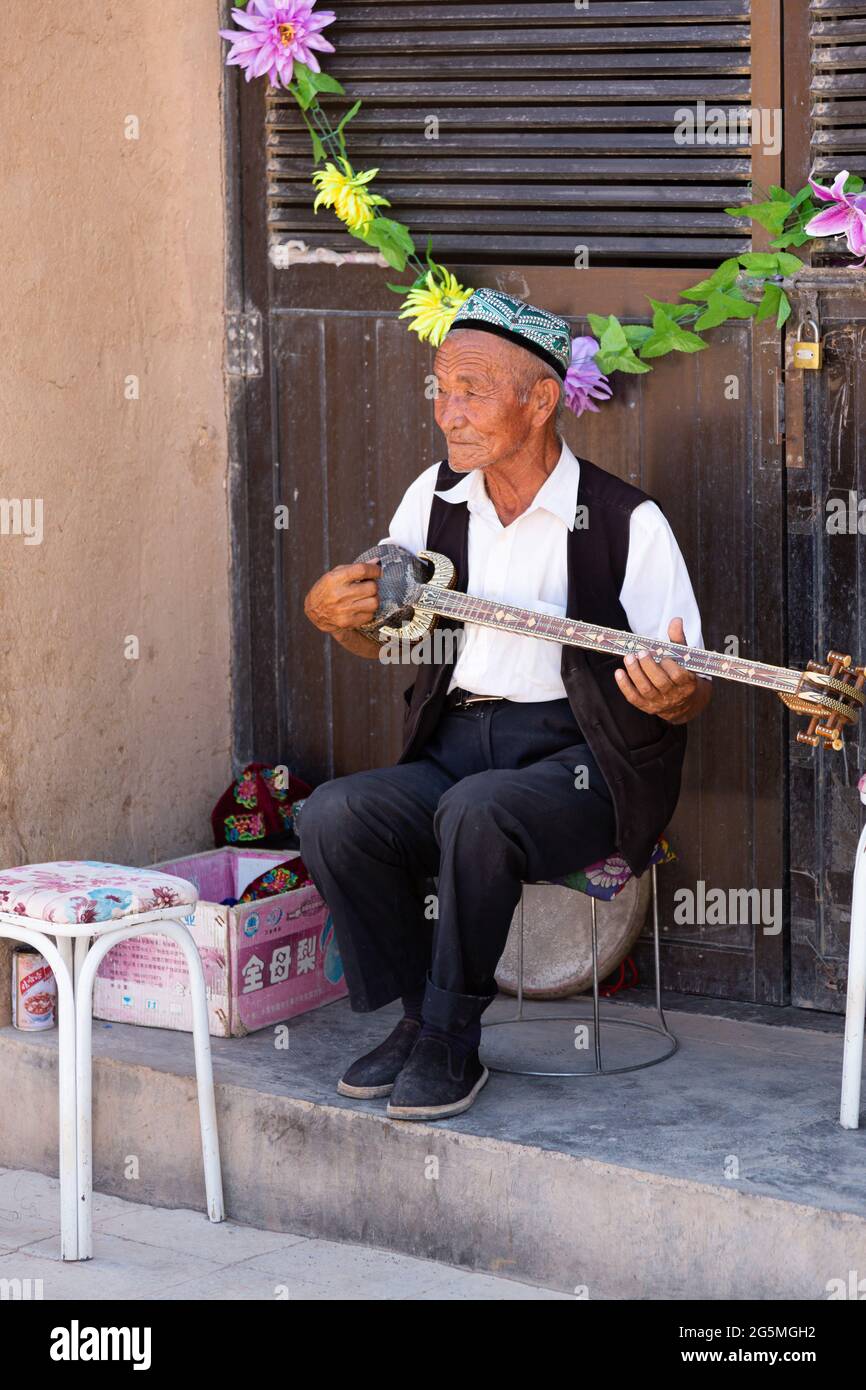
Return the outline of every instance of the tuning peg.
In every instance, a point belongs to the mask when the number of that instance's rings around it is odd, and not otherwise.
[[[815,734],[832,747],[834,751],[840,751],[844,745],[842,737],[838,730],[824,725],[816,725]]]

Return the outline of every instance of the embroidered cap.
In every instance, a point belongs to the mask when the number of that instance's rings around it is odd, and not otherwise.
[[[471,329],[490,332],[528,350],[545,362],[564,380],[571,362],[571,335],[568,323],[563,319],[544,310],[496,290],[482,288],[475,291],[455,315],[449,333],[461,329]]]

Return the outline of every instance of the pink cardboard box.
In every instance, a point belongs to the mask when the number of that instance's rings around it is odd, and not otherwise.
[[[222,907],[221,899],[240,896],[251,881],[270,868],[296,856],[291,852],[228,847],[205,852],[151,866],[193,882],[200,893],[196,911],[184,919],[190,928],[202,960],[207,988],[210,1031],[215,1036],[242,1036],[336,1000],[346,994],[342,967],[328,908],[312,884],[253,903]],[[98,1019],[191,1031],[192,1017],[187,968],[180,948],[163,936],[142,936],[118,944],[106,955],[95,980],[93,1014]]]

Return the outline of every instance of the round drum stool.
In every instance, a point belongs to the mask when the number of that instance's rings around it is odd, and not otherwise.
[[[214,1223],[225,1219],[204,976],[199,953],[186,923],[195,909],[197,890],[188,881],[158,872],[93,861],[61,861],[0,870],[0,936],[29,945],[44,956],[56,978],[58,1001],[59,1080],[59,1167],[61,1206],[61,1259],[87,1260],[92,1254],[92,1203],[91,1030],[93,982],[99,965],[113,944],[140,935],[166,935],[176,942],[185,956],[190,978],[199,1113],[208,1217]]]
[[[484,1061],[491,1071],[528,1076],[574,1077],[621,1074],[654,1066],[672,1056],[679,1043],[667,1025],[661,1003],[661,986],[657,870],[660,865],[676,858],[665,840],[659,840],[650,861],[655,981],[655,1020],[651,1022],[601,1016],[599,989],[598,901],[613,901],[634,876],[623,858],[616,855],[552,882],[585,894],[590,902],[590,958],[592,989],[591,1012],[528,1015],[524,1008],[524,967],[525,933],[523,894],[516,913],[517,939],[517,959],[516,980],[517,1010],[513,1017],[487,1022],[483,1025],[485,1034],[495,1029],[504,1030],[500,1035],[507,1037],[510,1030],[540,1031],[544,1038],[550,1039],[550,1024],[592,1024],[594,1065],[577,1068],[558,1068],[498,1063],[489,1059],[486,1046]],[[664,1044],[657,1055],[618,1065],[605,1065],[602,1050],[602,1022],[605,1029],[630,1029],[660,1037]]]

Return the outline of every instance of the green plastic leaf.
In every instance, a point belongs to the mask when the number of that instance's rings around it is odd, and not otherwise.
[[[747,270],[759,275],[771,275],[778,272],[778,258],[775,254],[765,253],[746,253],[738,258],[741,265]]]
[[[599,342],[601,351],[605,353],[616,353],[625,350],[628,346],[628,341],[623,327],[615,315],[610,315],[606,327],[601,335]]]
[[[740,265],[737,256],[724,260],[710,278],[713,286],[725,290],[734,284],[740,272]]]
[[[785,222],[791,211],[792,200],[770,200],[760,203],[747,204],[737,207],[729,207],[723,210],[733,217],[746,217],[760,225],[772,234],[777,235],[781,233]]]
[[[690,301],[701,302],[706,302],[710,294],[718,288],[712,279],[706,279],[687,289],[680,292],[681,297]]]
[[[605,332],[608,328],[611,316],[604,315],[604,316],[593,313],[588,313],[587,320],[594,337],[600,341]]]
[[[780,300],[777,318],[777,327],[781,329],[792,313],[792,306],[788,297],[784,291],[780,289]]]
[[[596,364],[606,376],[616,371],[620,371],[630,374],[643,374],[653,370],[648,365],[640,361],[630,347],[622,351],[613,353],[599,353],[596,357]]]
[[[302,111],[306,111],[316,98],[317,94],[316,89],[311,79],[312,76],[308,68],[301,64],[295,64],[294,69],[295,79],[288,89],[292,92]]]
[[[341,136],[345,127],[354,117],[362,107],[362,103],[359,99],[345,112],[336,128],[336,133]]]
[[[790,254],[780,253],[777,257],[777,261],[779,273],[788,277],[798,274],[804,267],[804,262],[799,258]]]
[[[406,226],[392,219],[376,215],[365,234],[359,239],[379,250],[389,264],[399,271],[404,271],[409,253],[413,253],[415,249],[414,242]]]
[[[799,247],[812,240],[812,238],[801,227],[785,234],[771,243],[772,247],[783,249],[789,246],[795,246]]]
[[[708,346],[698,335],[683,328],[661,307],[655,311],[653,322],[653,331],[641,348],[641,358],[652,358],[665,355],[672,351],[681,351],[691,353],[703,350]]]
[[[624,325],[623,329],[628,343],[631,348],[641,346],[651,334],[653,330],[650,326],[641,324],[636,324],[632,325]]]
[[[310,73],[310,77],[316,91],[331,93],[339,95],[345,95],[345,89],[339,81],[323,72],[317,73]]]
[[[695,323],[695,329],[700,332],[720,325],[732,319],[745,319],[755,317],[757,307],[738,294],[726,293],[720,290],[714,290],[707,301],[707,309]]]
[[[758,307],[756,318],[758,324],[778,314],[783,293],[780,285],[771,283],[765,286],[763,297]]]
[[[672,304],[655,300],[650,297],[649,301],[655,313],[661,312],[671,319],[675,321],[694,311],[692,305]]]

